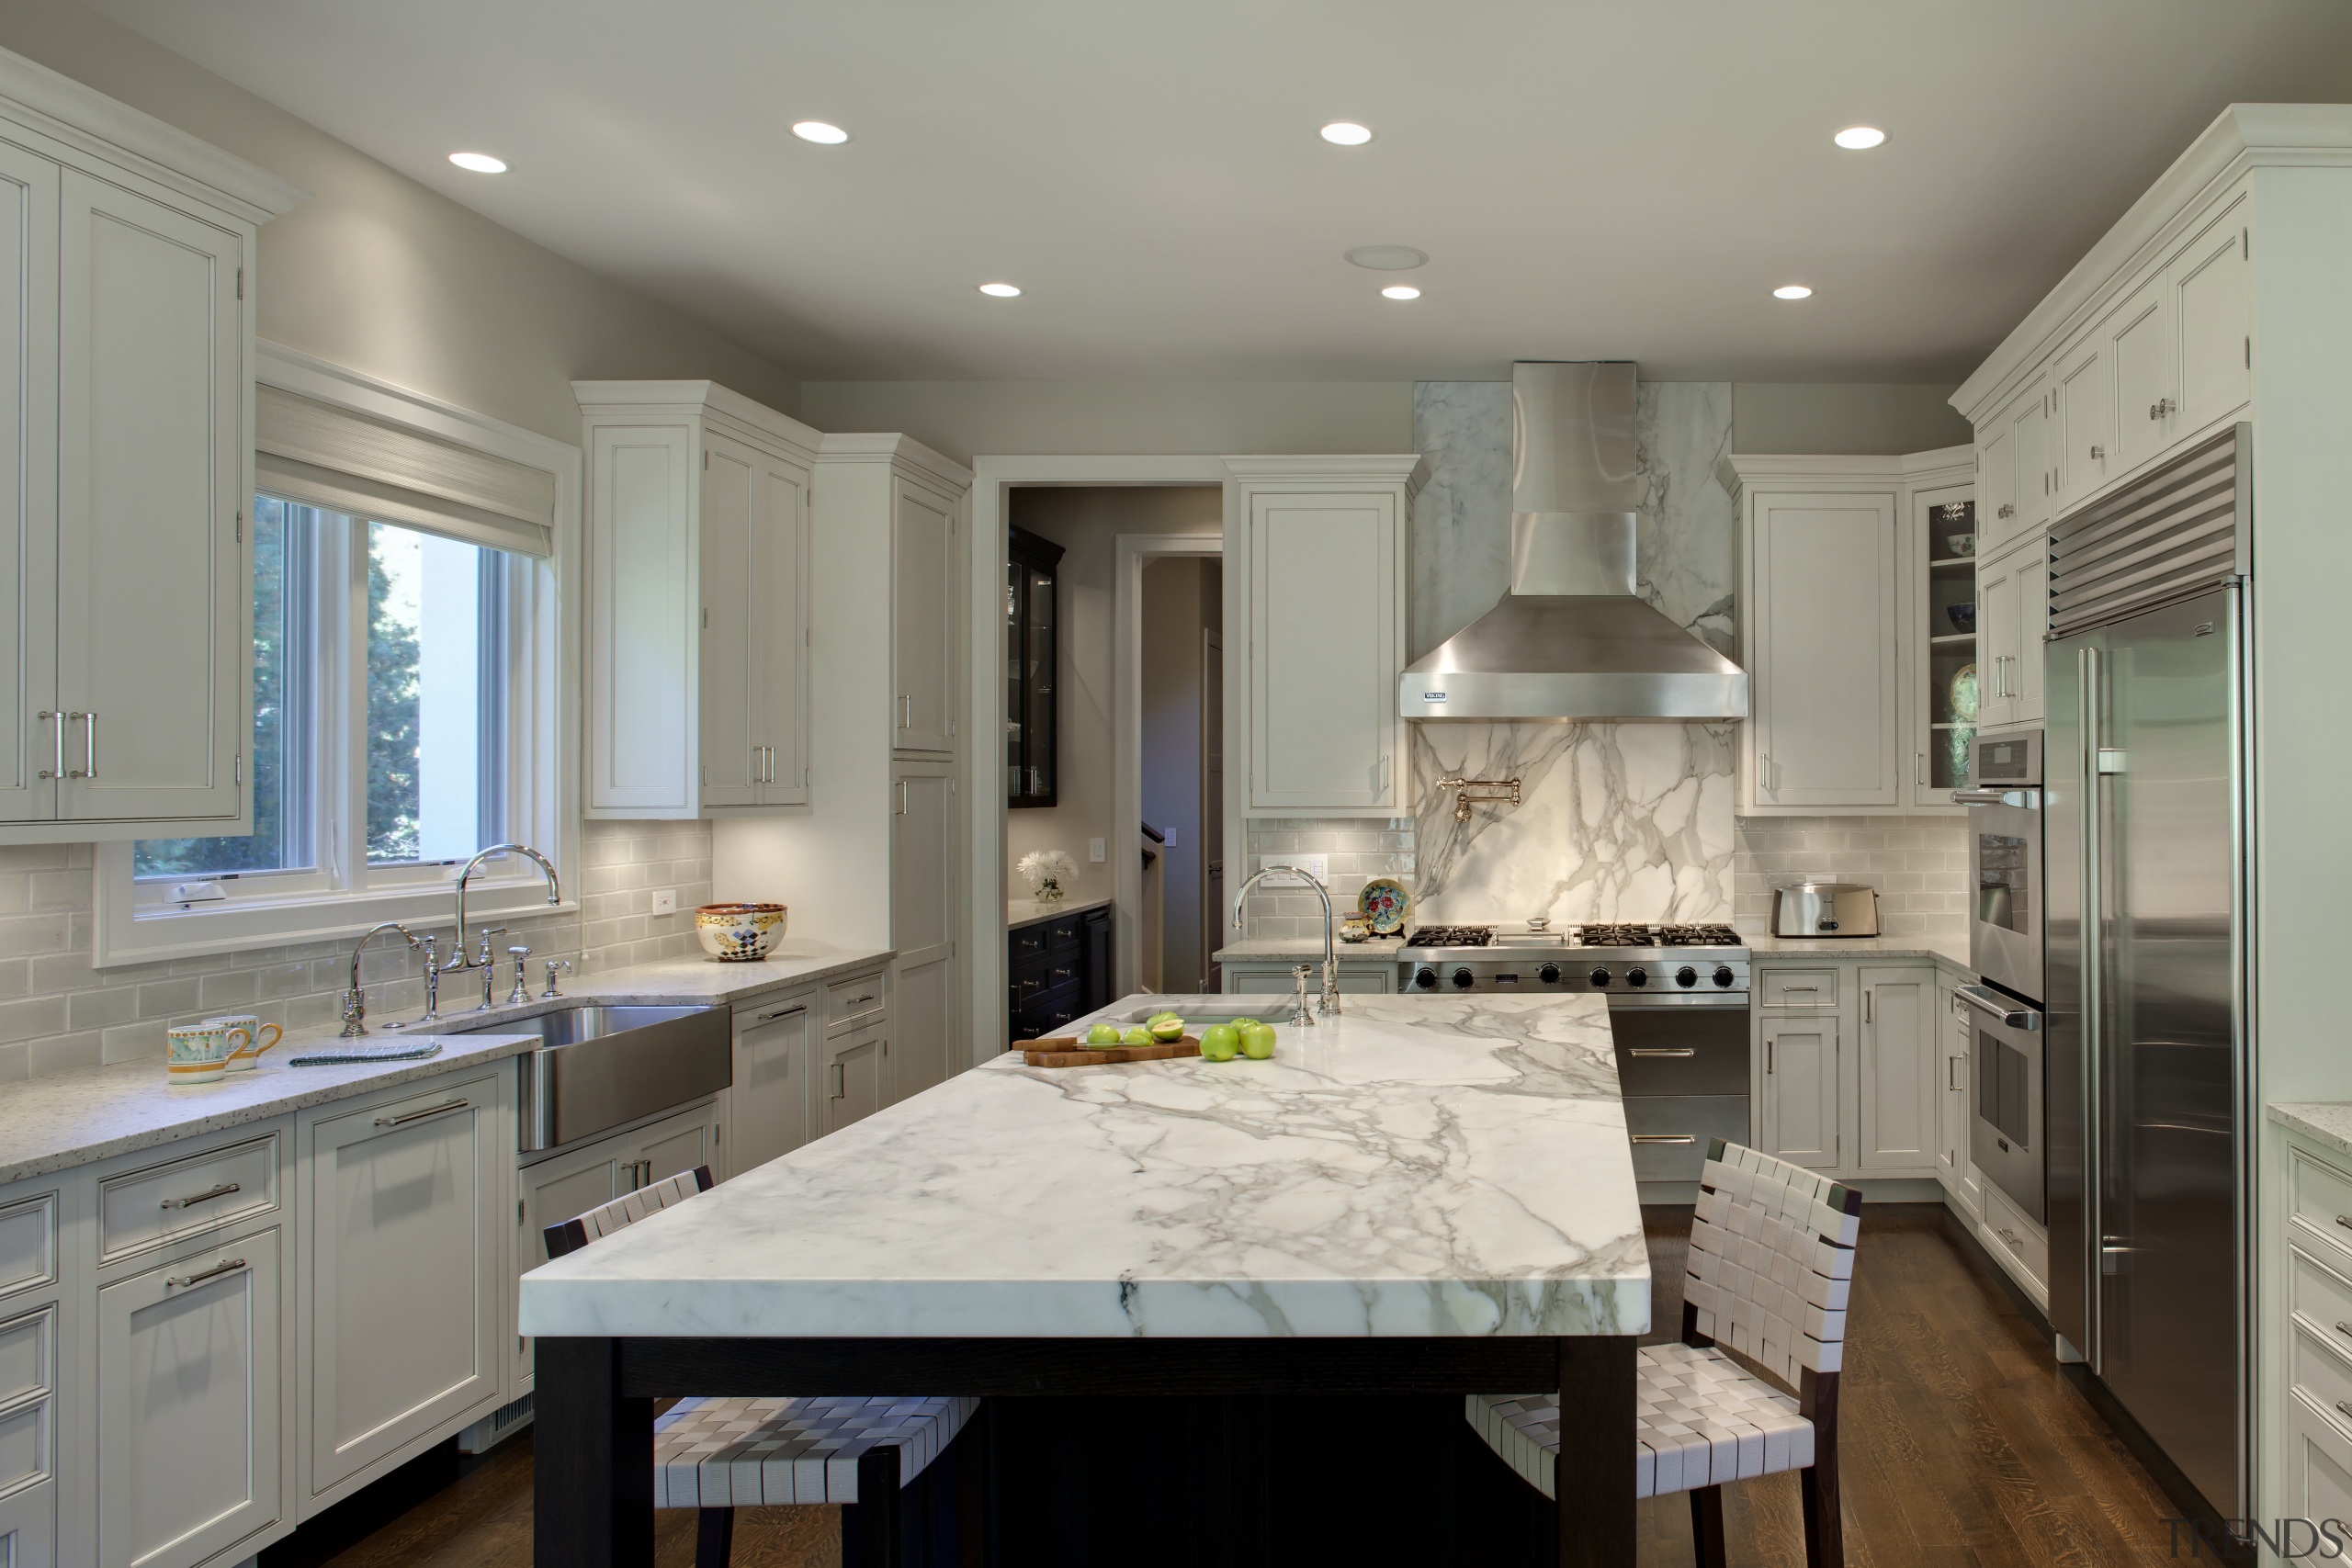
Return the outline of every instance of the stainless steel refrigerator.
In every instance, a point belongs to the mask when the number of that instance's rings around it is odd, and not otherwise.
[[[2052,1325],[2222,1517],[2244,1517],[2249,1497],[2249,1303],[2252,1247],[2248,1124],[2250,1041],[2246,976],[2247,725],[2245,587],[2251,569],[2248,428],[2241,425],[2124,493],[2060,523],[2052,533],[2045,759],[2048,892],[2047,1145]]]

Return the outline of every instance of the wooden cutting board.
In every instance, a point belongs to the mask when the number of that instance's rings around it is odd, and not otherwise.
[[[1077,1037],[1048,1037],[1017,1043],[1016,1048],[1023,1050],[1026,1066],[1054,1067],[1159,1060],[1200,1055],[1200,1039],[1188,1034],[1172,1043],[1138,1046],[1088,1047]]]

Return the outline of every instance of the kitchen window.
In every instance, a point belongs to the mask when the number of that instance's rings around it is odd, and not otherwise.
[[[389,919],[423,930],[446,926],[456,871],[480,850],[509,840],[532,843],[569,871],[557,682],[561,619],[552,525],[535,522],[535,508],[554,499],[554,473],[539,491],[493,467],[497,457],[448,446],[435,432],[403,434],[265,384],[256,422],[262,490],[247,512],[253,581],[253,725],[240,765],[251,774],[253,832],[99,845],[96,965],[345,936]],[[477,871],[469,901],[483,914],[546,911],[544,882],[521,856]]]

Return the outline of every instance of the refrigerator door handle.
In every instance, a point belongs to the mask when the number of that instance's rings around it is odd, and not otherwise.
[[[2099,1025],[2103,1008],[2103,919],[2100,905],[2103,863],[2100,685],[2099,649],[2093,644],[2077,649],[2078,770],[2080,840],[2077,945],[2080,979],[2079,1046],[2083,1110],[2082,1195],[2084,1232],[2101,1242],[2088,1292],[2086,1326],[2091,1343],[2084,1348],[2095,1373],[2104,1368],[2102,1280],[2114,1272],[2105,1226],[2106,1164],[2104,1144],[2106,1093]]]

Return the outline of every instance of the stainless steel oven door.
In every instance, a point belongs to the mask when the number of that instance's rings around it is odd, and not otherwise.
[[[2001,789],[1979,788],[1954,792],[1954,799],[1969,807],[1971,964],[1979,976],[2037,1003],[2044,998],[2045,889],[2042,798],[2040,787]]]
[[[1971,1147],[1973,1162],[2035,1224],[2045,1224],[2047,1167],[2043,1018],[2041,1010],[1983,985],[1962,985],[1955,993],[1971,1010]]]

